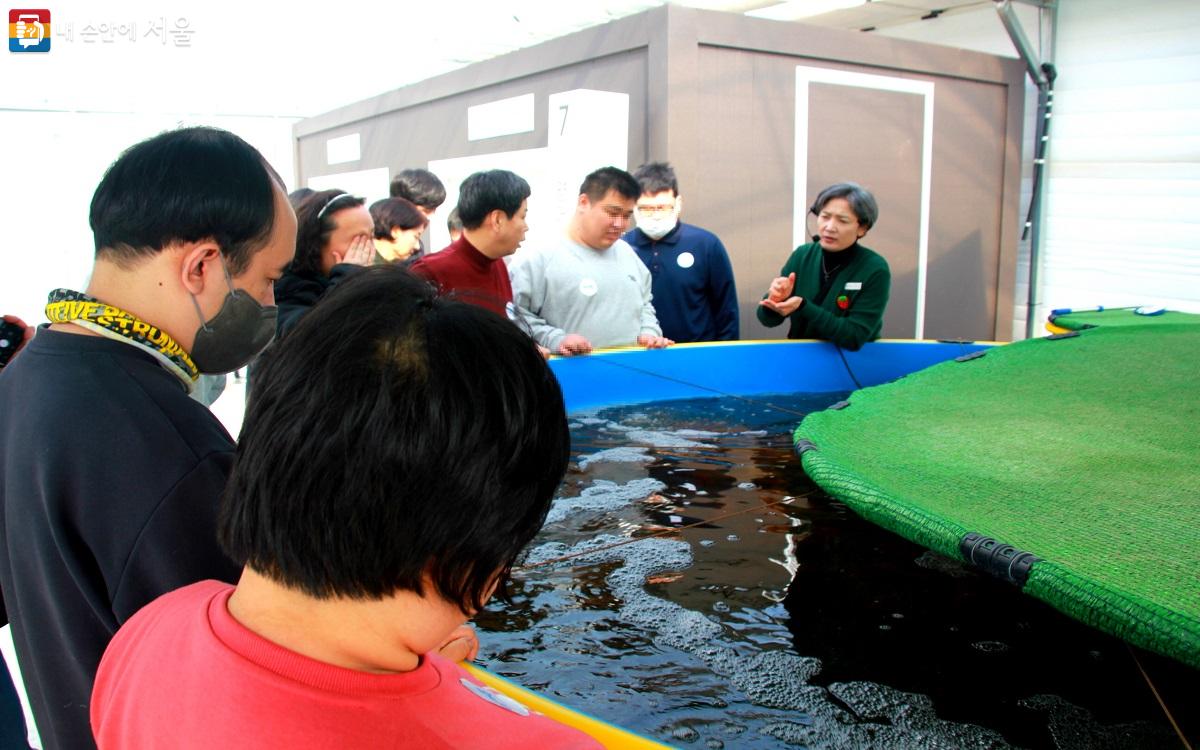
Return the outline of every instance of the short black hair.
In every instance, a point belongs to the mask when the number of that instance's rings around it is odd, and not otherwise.
[[[398,228],[404,230],[415,228],[424,228],[428,223],[426,216],[420,212],[414,204],[407,200],[400,198],[386,198],[375,202],[370,206],[369,211],[374,222],[374,238],[392,240],[392,230]]]
[[[296,251],[290,267],[295,271],[311,275],[321,275],[321,253],[337,227],[334,217],[339,210],[361,206],[366,202],[363,198],[348,194],[338,188],[315,192],[303,200],[296,209],[297,225]]]
[[[493,210],[502,210],[509,219],[519,210],[521,205],[531,194],[530,186],[525,179],[508,170],[491,170],[472,174],[461,183],[457,208],[464,229],[477,229]]]
[[[298,208],[301,203],[307,198],[316,192],[314,189],[306,187],[301,187],[288,194],[288,199],[294,210]]]
[[[874,226],[878,219],[879,213],[878,204],[872,193],[865,188],[853,182],[844,182],[831,185],[825,188],[820,192],[810,208],[810,213],[817,215],[832,199],[841,198],[847,200],[859,223],[868,230]]]
[[[640,186],[640,192],[644,195],[654,195],[669,189],[675,197],[679,196],[678,182],[673,168],[666,162],[651,162],[640,166],[633,174]]]
[[[399,265],[371,266],[330,291],[262,360],[250,398],[218,524],[219,542],[233,559],[279,583],[317,598],[379,599],[404,589],[424,594],[424,575],[439,595],[469,615],[483,606],[494,583],[501,595],[519,553],[539,531],[568,464],[570,440],[562,396],[556,378],[527,335],[502,316],[467,303],[437,296],[436,289]]]
[[[418,168],[401,170],[392,180],[390,184],[390,196],[403,198],[417,205],[430,210],[435,210],[445,201],[446,193],[444,186],[440,179],[430,171]]]
[[[587,175],[580,187],[579,194],[587,194],[589,201],[594,203],[604,198],[610,190],[615,190],[618,194],[627,199],[636,200],[641,194],[641,189],[636,179],[627,172],[615,167],[610,166],[601,168]]]
[[[190,127],[164,132],[130,147],[109,167],[93,195],[88,219],[94,235],[96,259],[107,258],[125,266],[155,254],[173,242],[194,242],[210,238],[218,244],[231,274],[236,275],[247,267],[252,256],[268,243],[275,222],[275,186],[283,187],[280,179],[258,150],[233,133],[211,127]]]

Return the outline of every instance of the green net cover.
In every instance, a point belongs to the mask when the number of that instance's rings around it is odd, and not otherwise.
[[[1200,316],[1136,318],[1150,323],[1093,327],[1068,338],[1030,340],[989,350],[972,361],[943,363],[893,383],[854,392],[846,409],[810,414],[796,430],[795,439],[811,441],[817,448],[803,453],[803,467],[819,485],[869,520],[944,554],[960,559],[959,542],[972,531],[1039,556],[1023,589],[1075,618],[1127,640],[1200,668]]]
[[[1111,308],[1100,311],[1084,311],[1050,316],[1050,321],[1053,325],[1070,330],[1081,330],[1099,326],[1110,327],[1126,326],[1151,327],[1177,325],[1200,325],[1200,315],[1186,313],[1175,311],[1165,311],[1157,315],[1140,315],[1134,312],[1137,308]]]

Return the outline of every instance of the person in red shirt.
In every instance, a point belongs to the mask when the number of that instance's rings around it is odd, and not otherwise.
[[[507,307],[512,303],[512,290],[504,257],[513,254],[524,239],[528,226],[525,220],[530,187],[523,178],[507,170],[492,170],[471,174],[461,183],[457,210],[464,229],[462,236],[440,252],[422,257],[411,265],[412,272],[433,282],[442,294],[452,294],[460,299],[508,317]]]
[[[555,376],[520,329],[491,312],[443,296],[396,264],[368,268],[337,287],[262,359],[219,518],[218,539],[231,558],[246,566],[236,586],[206,580],[159,597],[132,617],[116,635],[100,663],[91,703],[91,725],[100,750],[132,748],[485,748],[600,748],[596,740],[489,690],[437,652],[469,630],[464,623],[506,584],[518,554],[539,532],[568,463],[569,437],[563,400]]]

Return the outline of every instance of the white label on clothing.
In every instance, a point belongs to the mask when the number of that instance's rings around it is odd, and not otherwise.
[[[584,278],[579,285],[579,290],[582,295],[589,297],[594,296],[598,291],[598,286],[596,281],[589,278]]]
[[[862,282],[847,282],[845,285],[845,290],[857,291],[862,289]]]
[[[498,706],[524,717],[530,715],[531,711],[520,703],[502,694],[490,687],[478,685],[464,677],[460,679],[461,684],[477,696]]]
[[[693,266],[695,262],[694,256],[689,252],[683,252],[677,258],[677,262],[680,267],[685,269]]]

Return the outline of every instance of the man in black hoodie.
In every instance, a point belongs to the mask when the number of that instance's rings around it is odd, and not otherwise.
[[[257,150],[233,134],[209,128],[187,128],[162,134],[131,147],[110,167],[93,196],[89,220],[95,236],[95,262],[86,291],[54,290],[45,309],[49,321],[0,375],[0,622],[11,622],[17,658],[44,748],[86,748],[93,744],[87,709],[98,660],[116,629],[145,604],[164,593],[207,577],[236,582],[240,567],[223,555],[215,539],[216,512],[233,457],[234,441],[208,409],[188,397],[201,373],[226,373],[244,365],[270,341],[276,329],[273,286],[293,257],[297,223],[278,176]]]

